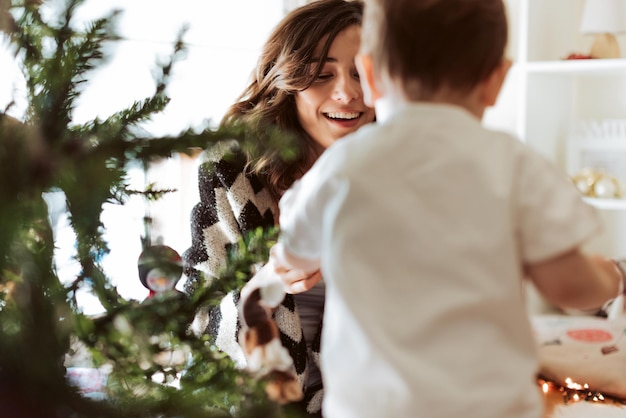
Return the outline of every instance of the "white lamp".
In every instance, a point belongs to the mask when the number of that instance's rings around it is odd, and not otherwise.
[[[620,48],[614,34],[626,31],[626,0],[586,0],[581,23],[581,32],[586,33],[595,34],[595,36],[590,55],[594,58],[621,58]]]

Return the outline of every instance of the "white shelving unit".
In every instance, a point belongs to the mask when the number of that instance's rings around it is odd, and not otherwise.
[[[486,125],[511,132],[529,145],[561,167],[566,174],[575,174],[568,172],[568,143],[572,129],[578,120],[626,119],[626,59],[599,59],[565,60],[570,53],[588,54],[593,38],[579,31],[584,0],[505,0],[508,8],[510,29],[510,42],[508,54],[514,63],[496,107],[488,111],[485,117]],[[605,232],[590,244],[590,250],[609,256],[626,256],[626,199],[585,199],[599,209],[605,221]],[[626,53],[626,37],[622,35],[617,37],[623,53]]]
[[[626,199],[607,199],[593,198],[585,197],[584,200],[601,210],[611,210],[626,211]]]

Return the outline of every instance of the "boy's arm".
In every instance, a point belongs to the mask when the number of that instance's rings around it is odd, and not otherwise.
[[[583,254],[580,250],[576,249],[567,253],[545,261],[526,266],[526,273],[534,283],[539,292],[551,303],[561,308],[568,309],[588,310],[601,308],[608,300],[616,298],[622,289],[622,276],[620,272],[615,266],[602,265],[591,257]]]

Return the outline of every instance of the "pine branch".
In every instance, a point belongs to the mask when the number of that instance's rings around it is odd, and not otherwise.
[[[142,303],[121,298],[100,263],[109,251],[100,217],[105,202],[124,203],[130,195],[139,193],[153,200],[170,191],[148,187],[144,192],[128,189],[128,167],[139,164],[147,167],[151,161],[212,146],[223,141],[237,141],[242,149],[252,155],[272,149],[284,149],[284,158],[293,155],[292,139],[261,123],[223,125],[217,128],[187,129],[177,135],[158,137],[139,136],[142,124],[165,109],[169,101],[166,92],[175,63],[185,54],[182,28],[170,58],[156,65],[154,94],[102,120],[98,119],[79,125],[72,122],[72,111],[90,72],[106,60],[102,44],[117,39],[114,29],[115,12],[90,24],[82,33],[73,28],[72,17],[83,0],[68,0],[51,21],[44,21],[37,4],[27,1],[15,5],[17,19],[12,37],[15,55],[22,63],[27,85],[29,105],[27,120],[20,122],[0,113],[0,254],[0,386],[9,396],[0,391],[0,408],[13,416],[149,417],[166,416],[205,417],[287,417],[295,415],[266,399],[262,383],[235,367],[233,361],[217,350],[210,337],[199,338],[188,333],[188,327],[198,309],[215,307],[228,292],[240,288],[251,275],[254,265],[266,260],[277,230],[258,230],[232,247],[226,268],[218,278],[189,297],[158,297]],[[64,192],[70,225],[76,235],[76,259],[82,268],[70,284],[63,286],[54,267],[54,239],[42,193],[54,190]],[[91,401],[81,397],[65,378],[64,356],[72,351],[70,342],[78,339],[89,348],[95,366],[111,366],[106,401]],[[77,308],[76,291],[88,286],[106,310],[98,319],[86,316]],[[178,378],[181,388],[170,387],[167,383]],[[37,393],[37,402],[30,402],[33,393]],[[163,381],[152,381],[162,375]]]

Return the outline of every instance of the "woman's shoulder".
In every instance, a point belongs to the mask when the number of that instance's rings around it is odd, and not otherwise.
[[[238,141],[234,139],[230,140],[223,140],[211,145],[200,154],[200,164],[215,164],[224,161],[228,161],[245,160],[245,157]]]
[[[199,158],[200,170],[201,175],[210,177],[217,176],[221,177],[226,176],[234,176],[244,172],[247,164],[247,159],[240,146],[236,140],[230,140],[226,141],[222,141],[212,145],[204,151],[202,153]]]
[[[252,172],[248,166],[248,157],[242,149],[240,145],[236,140],[217,143],[204,151],[200,156],[199,179],[201,189],[206,189],[225,188],[229,190],[236,184],[247,184],[247,187],[239,188],[238,193],[249,193],[259,194],[266,189],[265,183],[260,176]]]

